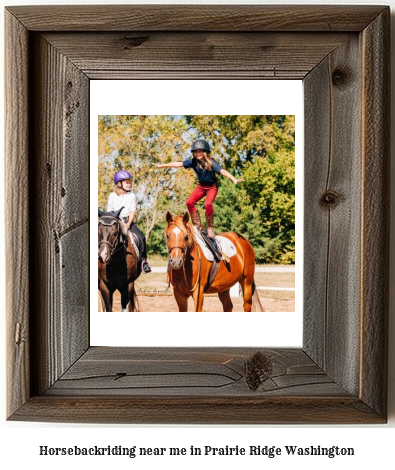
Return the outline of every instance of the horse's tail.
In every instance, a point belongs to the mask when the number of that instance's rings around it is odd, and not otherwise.
[[[138,298],[136,292],[134,282],[132,287],[131,294],[129,298],[129,311],[134,312],[138,312],[139,310],[139,305]]]
[[[252,294],[253,292],[252,299],[252,311],[255,312],[263,312],[265,311],[262,305],[259,297],[259,293],[257,288],[256,287],[255,281],[253,281],[252,286]]]

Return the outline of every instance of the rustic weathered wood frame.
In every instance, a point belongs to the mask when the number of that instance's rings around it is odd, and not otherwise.
[[[6,144],[7,264],[7,301],[8,419],[42,421],[153,423],[384,423],[387,415],[387,357],[389,194],[389,7],[370,6],[193,6],[100,6],[12,7],[6,8]],[[89,80],[98,78],[247,79],[293,78],[305,80],[305,248],[304,337],[302,349],[190,349],[106,348],[89,346],[88,244],[89,193],[87,187],[89,167]],[[29,181],[28,198],[17,181]]]

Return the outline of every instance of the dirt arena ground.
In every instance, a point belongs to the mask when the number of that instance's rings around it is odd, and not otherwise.
[[[166,274],[162,273],[152,273],[140,277],[136,282],[136,287],[139,305],[139,311],[144,312],[178,312],[176,301],[172,293],[172,287],[168,288],[166,280]],[[295,311],[295,293],[292,291],[260,290],[259,294],[261,302],[265,311],[272,312],[291,312]],[[285,287],[295,287],[295,275],[293,272],[287,273],[263,273],[256,273],[256,286]],[[208,312],[217,312],[222,311],[222,305],[217,296],[212,294],[205,296],[203,311]],[[233,311],[243,311],[243,297],[231,298],[234,306]],[[117,291],[114,295],[114,311],[121,311],[120,296]],[[193,311],[193,301],[190,297],[188,305],[188,311]]]
[[[153,312],[159,311],[164,312],[177,312],[178,310],[174,296],[143,296],[139,295],[138,298],[140,311]],[[285,299],[267,298],[260,296],[261,302],[265,311],[276,312],[291,312],[295,311],[295,299]],[[213,296],[205,296],[203,307],[203,312],[218,312],[222,311],[222,305],[217,296]],[[232,298],[233,306],[234,306],[233,311],[238,311],[243,312],[243,298]],[[188,304],[188,311],[194,312],[193,301],[190,297]],[[120,300],[118,300],[119,306],[120,308]]]

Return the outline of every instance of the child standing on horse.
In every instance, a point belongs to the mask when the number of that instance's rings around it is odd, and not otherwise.
[[[165,167],[193,169],[197,175],[198,179],[198,185],[188,198],[186,202],[187,207],[194,225],[201,230],[202,226],[199,212],[196,208],[196,203],[206,195],[204,207],[205,207],[207,234],[209,238],[215,238],[214,227],[214,213],[213,202],[218,192],[217,179],[216,175],[220,174],[231,180],[235,185],[244,179],[237,179],[226,170],[211,157],[211,150],[207,141],[203,139],[199,139],[192,143],[191,151],[194,158],[179,162],[173,162],[165,164],[154,164],[159,168]]]
[[[120,218],[125,224],[127,229],[136,234],[143,243],[142,264],[142,270],[145,274],[151,272],[151,267],[147,261],[146,240],[144,234],[142,233],[134,222],[134,219],[136,211],[136,197],[131,191],[131,174],[122,170],[115,173],[114,177],[115,189],[110,195],[108,199],[107,212],[115,212],[123,208],[120,214]]]

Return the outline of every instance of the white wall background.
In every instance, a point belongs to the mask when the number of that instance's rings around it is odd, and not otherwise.
[[[23,468],[58,469],[83,468],[94,465],[96,469],[106,469],[110,466],[118,469],[163,467],[200,469],[203,464],[212,467],[217,464],[231,468],[249,465],[256,467],[283,468],[290,466],[297,469],[334,468],[341,469],[363,465],[385,468],[393,468],[394,463],[393,444],[395,440],[395,378],[394,374],[395,352],[395,289],[391,289],[390,305],[390,387],[389,424],[380,426],[254,426],[119,426],[53,425],[42,423],[11,423],[5,421],[5,389],[4,385],[5,353],[4,328],[6,316],[2,313],[0,323],[1,338],[0,359],[0,464],[1,468]],[[39,445],[57,447],[74,446],[111,445],[153,447],[183,447],[211,445],[215,447],[239,445],[245,447],[252,445],[271,446],[300,445],[305,447],[310,445],[355,447],[355,457],[339,457],[332,459],[325,457],[276,458],[258,457],[199,457],[158,457],[129,459],[125,457],[39,457]],[[269,0],[268,4],[324,4],[389,4],[395,12],[395,0],[379,1],[317,1],[303,0],[290,2],[274,0]],[[99,0],[85,1],[51,1],[0,0],[1,5],[52,4],[103,4],[112,2]],[[263,1],[218,1],[204,2],[195,0],[191,3],[222,4],[265,4]],[[393,275],[395,266],[394,247],[392,242],[391,251],[391,286],[395,281]],[[136,3],[166,4],[187,2],[169,1],[140,1]],[[4,294],[4,262],[0,262],[1,289]],[[4,239],[4,218],[2,214],[0,225],[0,238]],[[0,295],[0,311],[5,312],[4,295]],[[0,260],[4,260],[5,254],[2,241],[0,247]],[[0,107],[4,110],[3,86],[2,82]],[[0,208],[4,203],[4,191],[0,190]],[[394,106],[392,116],[392,135],[395,129]],[[0,46],[1,62],[3,64],[3,42]],[[2,142],[4,137],[4,127],[2,123],[0,132]],[[134,3],[130,1],[117,0],[113,3]],[[0,24],[4,24],[2,7]],[[395,211],[394,197],[392,193],[392,206]],[[391,50],[395,50],[393,37]],[[392,187],[395,178],[392,171]],[[394,13],[392,13],[392,24],[394,24]],[[392,234],[395,227],[392,222]]]

